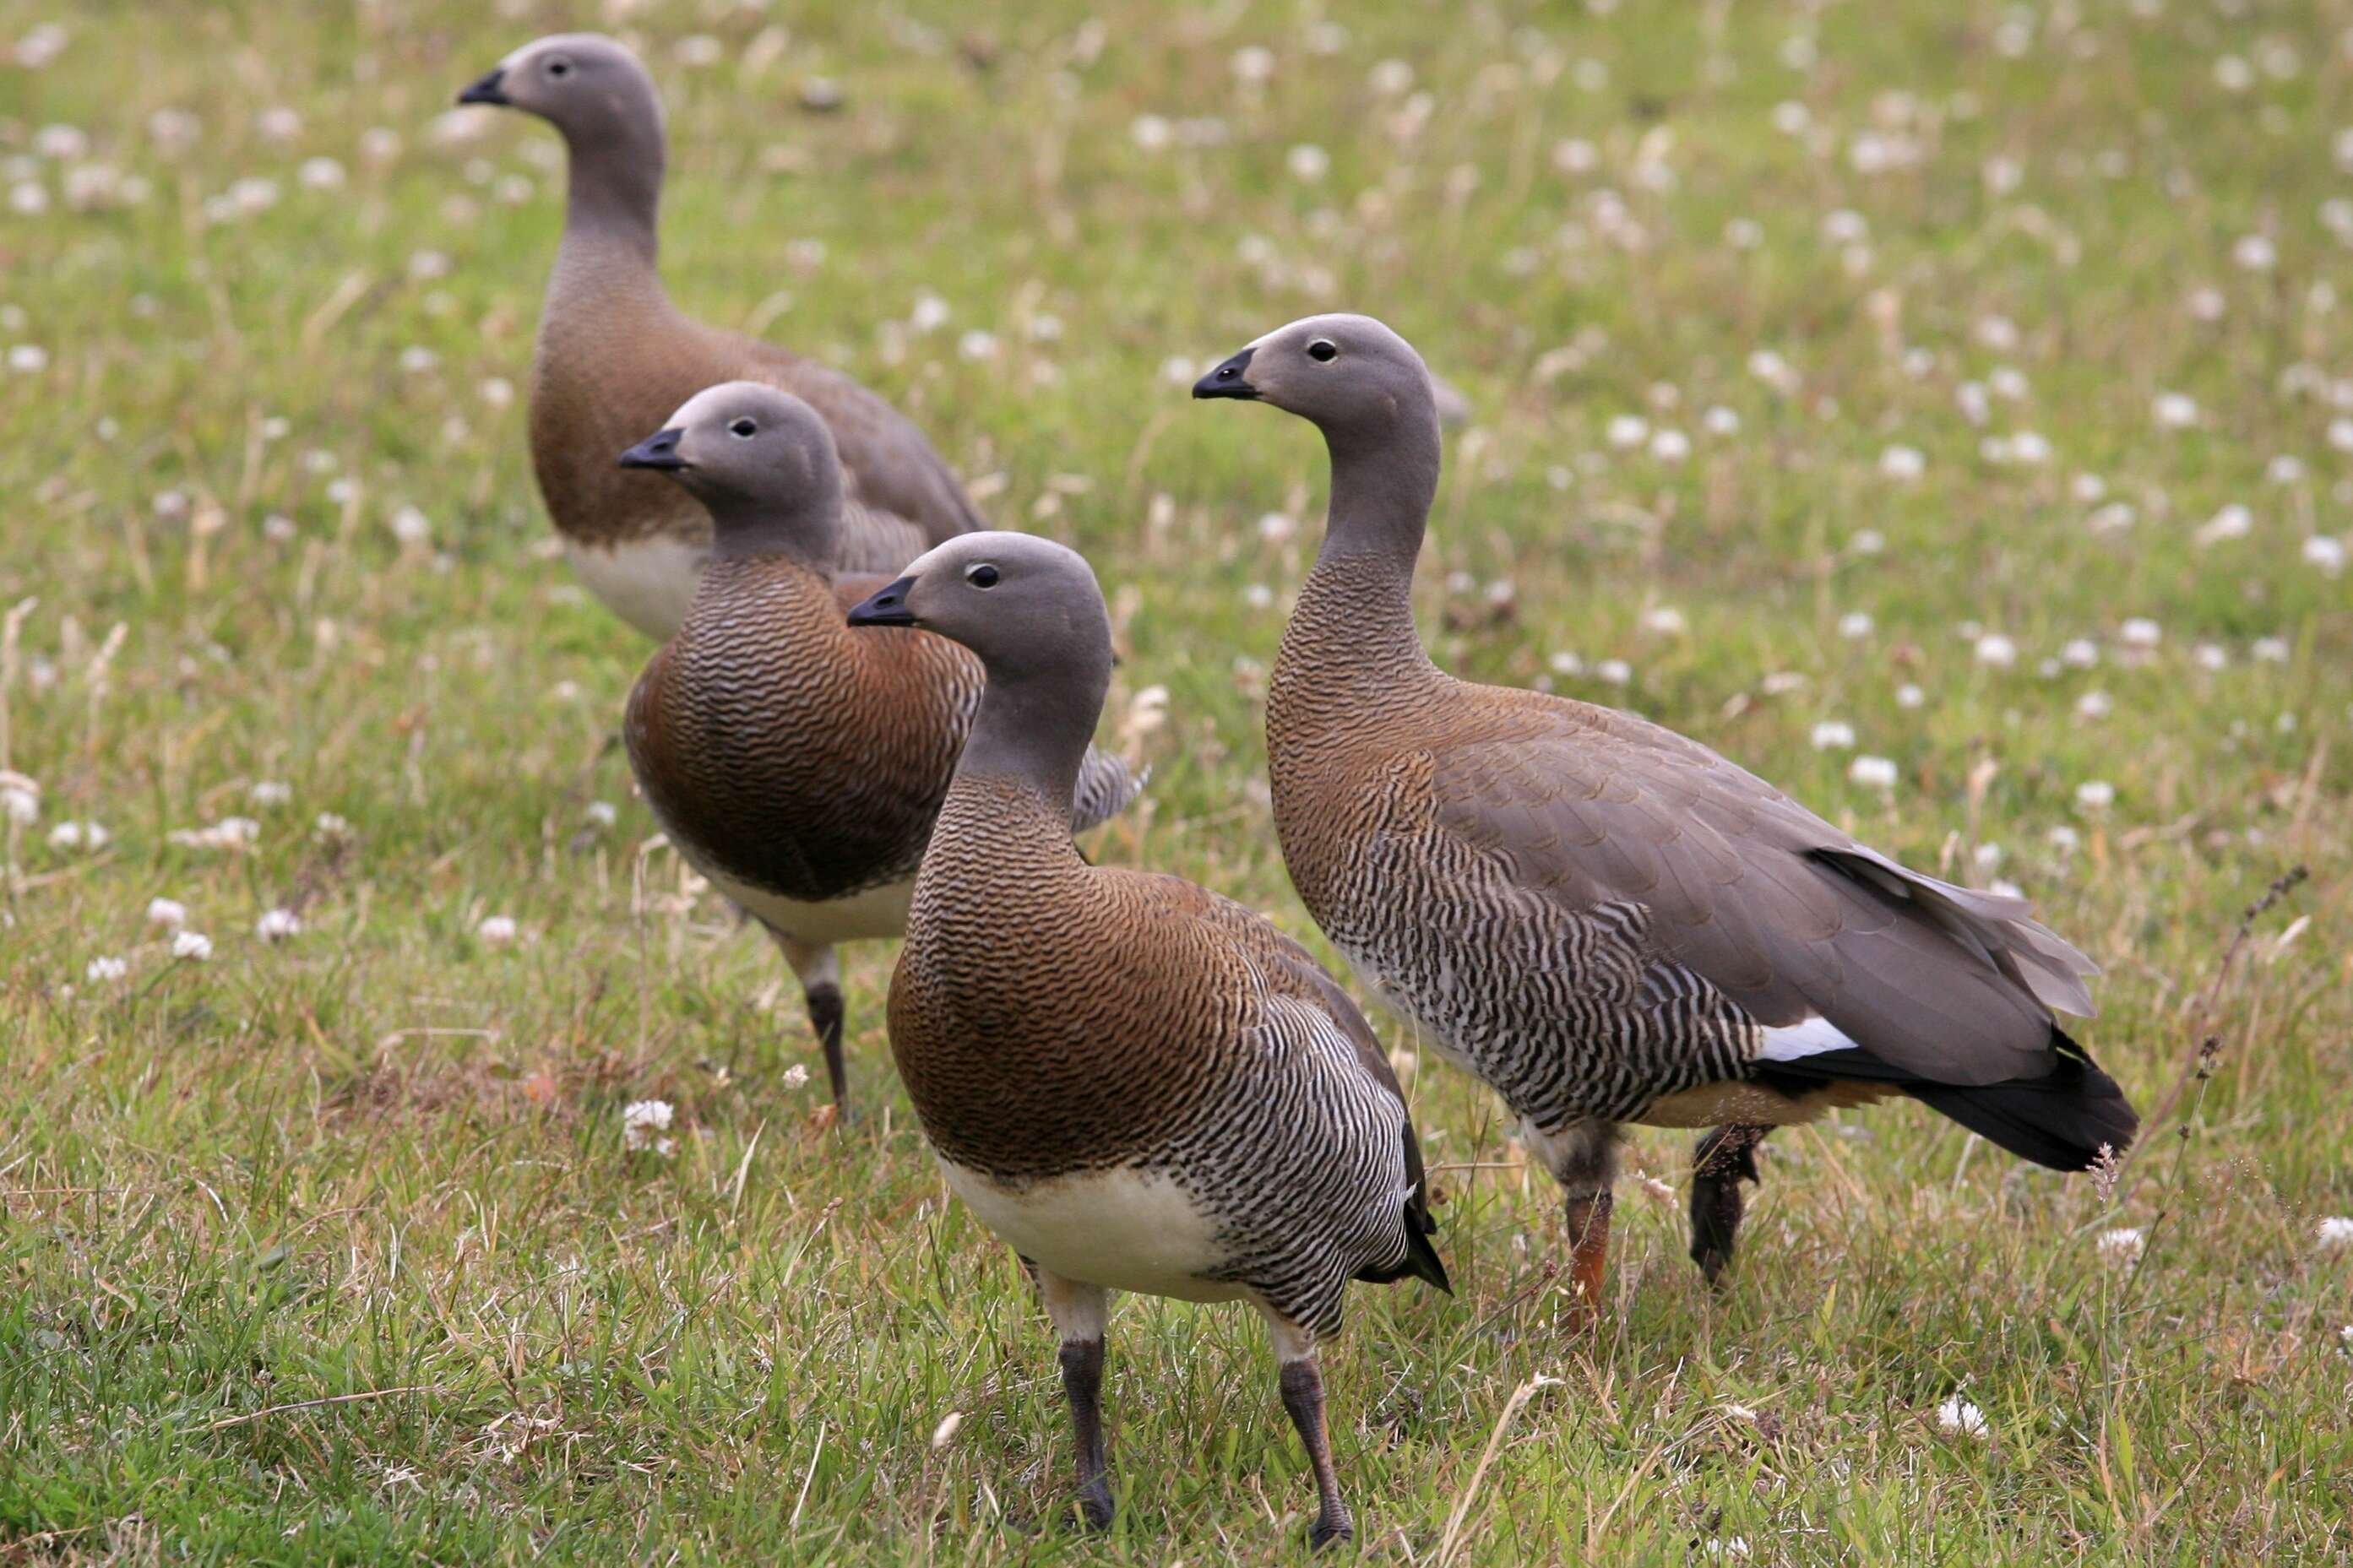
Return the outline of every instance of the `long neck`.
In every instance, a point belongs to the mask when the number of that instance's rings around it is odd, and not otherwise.
[[[957,767],[952,795],[970,784],[996,795],[1003,783],[1016,784],[1062,827],[1059,838],[1067,841],[1078,776],[1108,689],[1111,661],[1107,632],[1073,655],[1015,671],[990,668],[981,704]]]
[[[590,263],[601,273],[617,261],[642,274],[643,281],[654,283],[658,249],[658,217],[665,160],[664,136],[658,119],[649,122],[634,116],[623,116],[592,140],[585,138],[569,142],[567,214],[557,268],[560,281],[570,264]]]
[[[1411,582],[1440,474],[1440,437],[1434,408],[1408,406],[1395,422],[1381,429],[1326,431],[1333,477],[1325,536],[1284,638],[1286,652],[1297,643],[1345,650],[1336,661],[1328,654],[1318,663],[1356,677],[1384,681],[1432,669],[1412,619]]]
[[[839,495],[829,502],[805,502],[786,509],[733,498],[704,500],[714,522],[713,555],[720,560],[783,557],[829,577],[838,565],[841,517]]]

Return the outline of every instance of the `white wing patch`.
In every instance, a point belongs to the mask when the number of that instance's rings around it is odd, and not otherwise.
[[[1859,1047],[1859,1044],[1821,1016],[1810,1016],[1795,1025],[1765,1028],[1757,1059],[1772,1061],[1790,1061],[1841,1049]]]

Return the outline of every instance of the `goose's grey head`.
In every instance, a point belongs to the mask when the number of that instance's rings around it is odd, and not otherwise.
[[[575,147],[637,139],[649,130],[659,135],[662,110],[651,79],[638,58],[618,41],[602,35],[580,33],[548,36],[523,46],[459,94],[457,102],[514,108],[548,121]]]
[[[979,531],[955,537],[922,555],[896,580],[850,610],[849,623],[858,626],[918,626],[961,643],[979,656],[992,681],[1043,674],[1089,675],[1099,682],[1107,679],[1111,662],[1108,615],[1093,571],[1082,554],[1038,536],[1007,531]]]
[[[1361,314],[1335,313],[1307,317],[1265,334],[1211,370],[1193,388],[1194,397],[1262,401],[1297,415],[1333,434],[1377,435],[1409,417],[1433,417],[1434,402],[1429,373],[1413,347],[1379,321]]]
[[[661,472],[703,502],[714,519],[723,544],[732,530],[744,525],[801,533],[806,552],[828,564],[841,505],[841,481],[835,443],[824,420],[808,404],[769,384],[738,381],[707,387],[681,406],[662,429],[619,456],[621,467]]]

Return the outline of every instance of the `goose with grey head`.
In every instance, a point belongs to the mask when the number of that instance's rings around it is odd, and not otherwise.
[[[712,539],[704,513],[672,488],[613,466],[612,456],[702,387],[738,378],[765,381],[818,409],[831,431],[846,482],[839,558],[848,568],[893,572],[932,542],[982,525],[956,476],[914,426],[881,398],[846,374],[768,342],[702,325],[674,308],[658,271],[658,216],[667,155],[662,105],[645,66],[619,41],[596,34],[560,34],[525,44],[459,95],[458,102],[516,109],[548,121],[565,139],[569,168],[565,221],[542,315],[530,386],[529,439],[533,468],[545,504],[575,572],[610,609],[651,637],[668,637],[684,613]]]
[[[627,705],[623,736],[640,788],[671,843],[714,887],[765,924],[801,983],[837,1109],[845,1109],[844,1007],[836,943],[900,934],[923,850],[981,695],[981,666],[963,647],[924,632],[851,633],[843,613],[881,580],[839,570],[844,528],[839,468],[828,423],[807,404],[763,382],[732,382],[696,393],[662,428],[621,456],[622,466],[671,482],[709,515],[715,550],[675,634],[648,664]],[[1126,805],[1142,782],[1118,758],[1087,749],[1072,783],[1073,826],[1089,828]]]
[[[1110,623],[1092,570],[1075,552],[1031,536],[984,531],[939,545],[849,616],[860,626],[923,626],[972,648],[987,672],[982,703],[923,859],[890,999],[890,1037],[901,1074],[952,1190],[1033,1266],[1054,1328],[1078,1449],[1082,1510],[1098,1526],[1113,1516],[1099,1408],[1108,1292],[1123,1289],[1192,1300],[1247,1300],[1266,1318],[1277,1352],[1282,1396],[1311,1458],[1321,1505],[1310,1536],[1318,1546],[1352,1532],[1330,1452],[1316,1344],[1338,1330],[1348,1280],[1448,1282],[1432,1244],[1417,1142],[1397,1079],[1363,1016],[1304,950],[1251,911],[1176,877],[1088,865],[1071,846],[1069,805],[1112,674]]]
[[[1730,1254],[1749,1151],[1761,1130],[1894,1095],[1911,1096],[2025,1159],[2063,1171],[2086,1167],[2130,1142],[2137,1120],[2119,1088],[2059,1026],[2057,1013],[2089,1014],[2091,962],[2032,919],[2026,900],[1942,883],[1869,848],[1706,747],[1636,716],[1560,697],[1456,680],[1429,659],[1411,616],[1410,584],[1440,473],[1440,440],[1428,375],[1415,349],[1377,320],[1332,313],[1271,331],[1204,375],[1195,396],[1264,402],[1305,418],[1323,433],[1332,468],[1326,533],[1279,647],[1265,714],[1275,820],[1288,870],[1313,917],[1386,1000],[1426,1028],[1440,1049],[1498,1091],[1567,1194],[1573,1273],[1588,1319],[1599,1306],[1620,1125],[1727,1126],[1701,1143],[1693,1254],[1713,1279]]]

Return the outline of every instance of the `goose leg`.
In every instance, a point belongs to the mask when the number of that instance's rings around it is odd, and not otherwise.
[[[848,1121],[847,1081],[843,1045],[845,1013],[837,951],[829,944],[806,943],[770,927],[773,939],[802,985],[810,1021],[822,1049],[833,1106],[839,1118]]]
[[[1525,1129],[1523,1133],[1542,1154],[1565,1191],[1567,1228],[1571,1250],[1569,1279],[1577,1298],[1575,1327],[1589,1327],[1598,1321],[1607,1273],[1607,1258],[1614,1199],[1612,1188],[1619,1161],[1620,1137],[1615,1124],[1581,1121],[1556,1135],[1543,1135]]]
[[[1753,1151],[1772,1130],[1767,1124],[1730,1124],[1714,1129],[1698,1140],[1694,1154],[1694,1182],[1689,1204],[1693,1235],[1690,1254],[1710,1285],[1716,1285],[1734,1255],[1736,1237],[1745,1211],[1740,1182],[1757,1183],[1759,1179]]]
[[[1314,1475],[1320,1511],[1309,1531],[1310,1545],[1318,1550],[1354,1535],[1352,1515],[1341,1494],[1331,1453],[1325,1414],[1325,1399],[1314,1332],[1261,1303],[1261,1310],[1267,1319],[1279,1366],[1279,1384],[1283,1404],[1303,1442]]]
[[[1035,1272],[1046,1307],[1060,1337],[1059,1362],[1071,1414],[1079,1472],[1078,1503],[1086,1523],[1096,1529],[1109,1528],[1115,1511],[1110,1487],[1101,1405],[1108,1293],[1103,1288],[1069,1280],[1039,1266]]]

